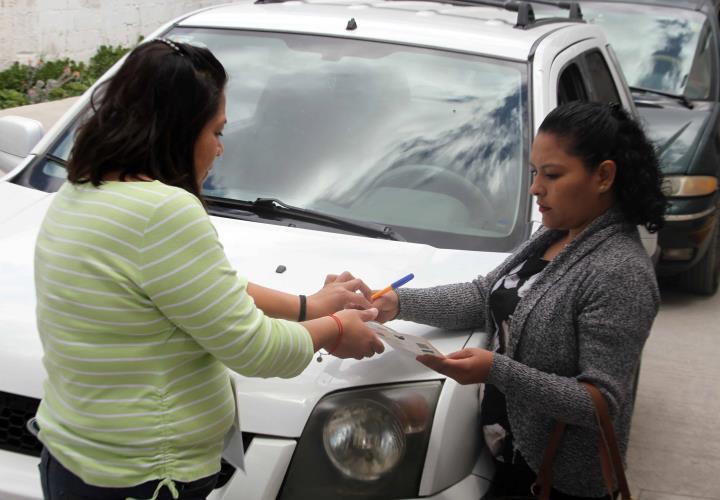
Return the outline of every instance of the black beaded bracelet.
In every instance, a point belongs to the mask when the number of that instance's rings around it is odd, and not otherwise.
[[[300,294],[299,296],[300,306],[299,311],[298,322],[301,322],[306,320],[306,308],[307,300],[305,295]]]

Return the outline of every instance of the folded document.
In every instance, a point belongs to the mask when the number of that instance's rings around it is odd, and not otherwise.
[[[409,334],[400,333],[386,326],[376,322],[367,322],[368,327],[371,329],[388,344],[394,348],[406,351],[416,355],[432,355],[440,357],[446,357],[428,341],[422,337]]]

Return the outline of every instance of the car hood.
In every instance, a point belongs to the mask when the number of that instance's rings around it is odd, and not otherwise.
[[[643,120],[648,136],[659,148],[661,168],[664,174],[677,175],[686,174],[700,145],[703,133],[713,109],[713,103],[697,103],[693,109],[689,109],[674,105],[650,105],[652,106],[638,105],[637,109]]]
[[[288,292],[309,294],[321,288],[326,274],[349,270],[373,288],[380,288],[411,271],[416,277],[410,285],[420,287],[468,280],[479,274],[485,274],[505,258],[506,254],[439,249],[424,245],[213,217],[213,221],[229,259],[239,273],[260,284]],[[33,275],[34,245],[38,230],[53,195],[0,182],[0,215],[0,228],[0,267],[3,276],[0,285],[0,390],[39,398],[42,394],[42,347],[36,332]],[[386,346],[386,352],[369,360],[342,360],[328,356],[319,362],[314,359],[302,374],[292,379],[255,379],[235,376],[242,426],[245,431],[274,435],[299,436],[310,412],[324,394],[352,387],[443,378],[415,361],[412,356]],[[448,353],[461,348],[469,339],[470,331],[447,332],[409,322],[395,321],[388,324],[400,331],[427,336],[442,352]],[[278,266],[285,266],[284,272],[278,272]]]

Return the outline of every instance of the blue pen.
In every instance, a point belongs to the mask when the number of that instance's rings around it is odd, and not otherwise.
[[[386,293],[401,286],[405,284],[414,278],[414,274],[411,273],[399,279],[383,289],[376,292],[371,296],[371,301],[375,300]]]

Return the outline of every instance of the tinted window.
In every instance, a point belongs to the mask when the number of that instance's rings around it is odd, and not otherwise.
[[[573,101],[588,101],[588,92],[580,70],[576,63],[570,63],[563,71],[560,77],[558,91],[558,105]]]
[[[620,103],[620,99],[613,79],[604,57],[599,50],[594,50],[587,53],[585,57],[588,71],[591,77],[591,82],[593,89],[592,101],[606,103],[613,102]]]
[[[713,70],[716,66],[717,56],[717,49],[712,32],[708,25],[705,30],[700,42],[698,46],[698,50],[689,75],[685,93],[687,97],[694,99],[706,99],[711,96],[711,92],[713,80]]]
[[[589,2],[584,2],[583,7],[583,15],[588,21],[602,26],[615,50],[629,85],[679,95],[684,94],[689,83],[689,76],[694,65],[699,46],[705,43],[700,37],[708,18],[703,13],[686,9],[654,5],[650,8],[644,4]],[[699,76],[692,93],[706,95],[709,91],[708,78],[703,79]]]

